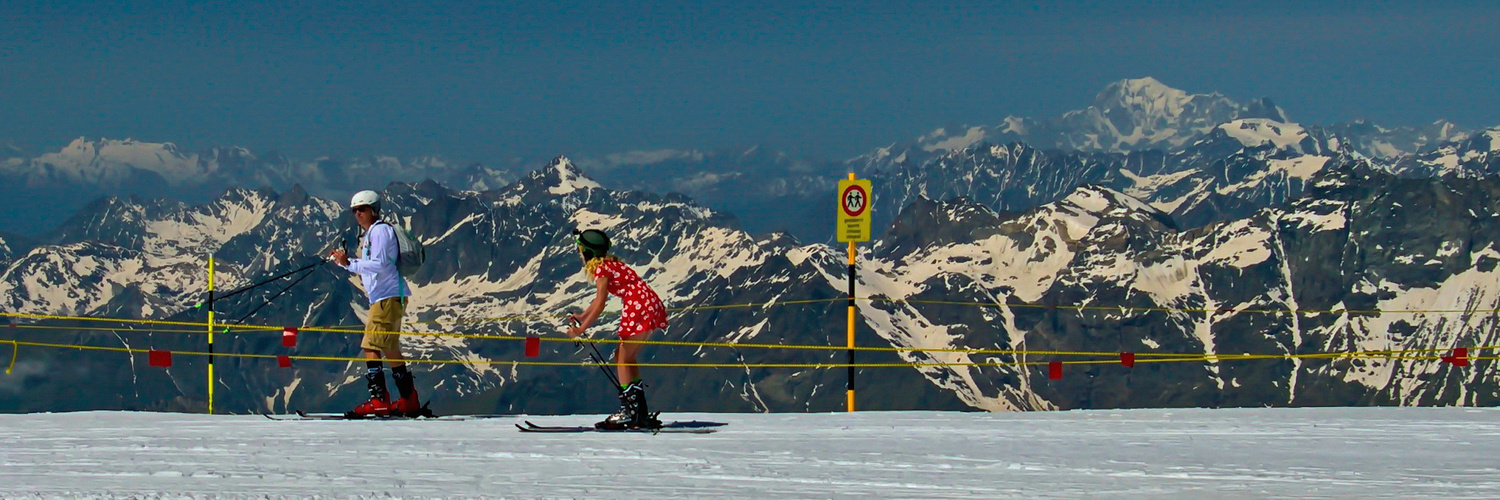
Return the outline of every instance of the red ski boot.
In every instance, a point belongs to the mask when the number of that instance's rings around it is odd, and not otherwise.
[[[425,408],[422,404],[415,388],[412,374],[404,366],[392,368],[392,375],[401,396],[391,405],[392,414],[412,418],[434,416],[431,411]]]
[[[355,409],[349,412],[346,416],[357,418],[383,417],[391,415],[393,411],[393,405],[384,398],[372,397],[369,401],[356,407]]]
[[[399,398],[390,405],[390,413],[394,415],[410,417],[416,417],[431,416],[430,411],[423,408],[414,389],[409,396]]]

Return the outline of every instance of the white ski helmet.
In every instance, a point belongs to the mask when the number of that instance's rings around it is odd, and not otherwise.
[[[364,190],[353,195],[350,204],[351,209],[363,206],[371,206],[377,214],[380,212],[380,197],[377,192],[370,190]]]

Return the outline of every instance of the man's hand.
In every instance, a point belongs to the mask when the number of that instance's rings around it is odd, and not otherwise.
[[[350,263],[346,253],[343,249],[334,249],[330,255],[330,259],[339,265],[347,267]]]

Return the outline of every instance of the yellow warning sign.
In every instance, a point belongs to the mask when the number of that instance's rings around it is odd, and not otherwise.
[[[844,179],[838,183],[837,242],[863,242],[871,239],[871,226],[870,207],[872,203],[872,184],[870,180]]]

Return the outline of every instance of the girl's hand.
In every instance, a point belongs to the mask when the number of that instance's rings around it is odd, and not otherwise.
[[[583,331],[582,322],[582,318],[579,314],[571,313],[567,316],[566,321],[569,326],[567,333],[571,338],[576,338],[581,335]]]

